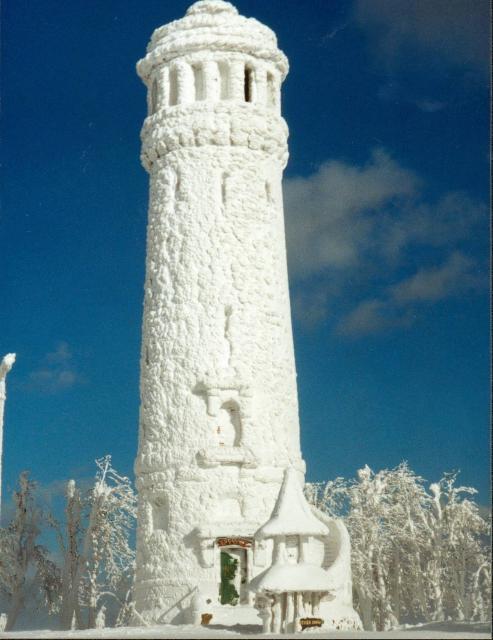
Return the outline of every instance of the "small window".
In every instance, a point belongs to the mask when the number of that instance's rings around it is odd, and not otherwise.
[[[205,90],[204,71],[202,65],[194,65],[193,68],[194,79],[195,95],[195,101],[203,101],[205,98]]]
[[[241,437],[241,421],[239,407],[235,401],[230,401],[223,404],[218,414],[214,430],[216,435],[217,443],[220,446],[231,447],[240,445]]]
[[[158,90],[157,81],[153,80],[151,87],[150,113],[150,115],[154,114],[157,110],[158,106]]]
[[[180,174],[177,172],[175,176],[174,192],[175,198],[176,200],[179,197],[181,188],[181,183]]]
[[[231,94],[230,87],[230,70],[229,65],[225,62],[219,62],[218,65],[219,74],[220,82],[220,99],[225,100],[229,99]]]
[[[274,76],[271,72],[267,72],[267,104],[270,106],[275,106],[276,102],[276,93],[275,80]]]
[[[244,97],[246,102],[253,102],[253,89],[254,77],[253,70],[249,66],[245,67],[244,82]]]
[[[178,101],[178,71],[176,67],[170,68],[169,79],[169,105],[172,106],[176,105]]]
[[[227,182],[229,178],[230,177],[228,173],[223,173],[221,176],[221,199],[223,204],[226,204],[228,188],[227,187]],[[226,314],[229,315],[231,314]]]

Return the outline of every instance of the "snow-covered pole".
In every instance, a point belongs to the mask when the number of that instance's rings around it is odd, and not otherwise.
[[[0,364],[0,516],[1,518],[2,474],[3,439],[3,426],[4,408],[6,397],[6,376],[11,369],[16,359],[16,355],[12,353],[8,353],[3,358]]]

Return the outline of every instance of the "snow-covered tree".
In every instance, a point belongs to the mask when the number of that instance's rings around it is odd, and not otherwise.
[[[111,455],[96,460],[97,472],[94,486],[83,497],[72,480],[67,487],[66,519],[65,531],[53,520],[59,533],[59,541],[64,557],[61,625],[66,629],[71,628],[74,617],[78,628],[94,628],[102,623],[108,599],[115,601],[119,609],[126,606],[127,592],[131,585],[135,555],[129,541],[136,514],[136,497],[129,479],[117,473],[111,463]]]
[[[440,540],[442,558],[442,589],[444,608],[447,616],[459,620],[484,619],[484,606],[491,598],[490,587],[486,587],[480,576],[489,577],[490,559],[482,538],[489,533],[488,523],[481,517],[477,505],[470,499],[466,497],[477,493],[474,488],[454,485],[458,474],[445,474],[439,482],[430,487],[436,507],[432,514],[434,520],[433,526]]]
[[[352,545],[352,564],[355,605],[367,630],[387,630],[403,622],[439,621],[447,618],[487,620],[491,598],[491,567],[487,543],[489,526],[479,513],[477,505],[468,497],[476,493],[471,487],[455,487],[457,474],[447,474],[427,490],[424,479],[416,475],[405,462],[394,469],[374,472],[367,466],[359,470],[356,481],[349,482],[339,478],[324,484],[307,485],[307,495],[311,502],[333,516],[343,518],[350,533]]]
[[[28,472],[24,472],[20,475],[18,488],[14,493],[15,511],[13,521],[5,528],[0,530],[0,588],[9,601],[9,609],[7,614],[6,629],[8,631],[14,628],[16,622],[27,602],[33,603],[38,600],[38,594],[42,596],[42,601],[50,613],[54,613],[58,607],[61,583],[59,570],[50,558],[47,549],[37,542],[43,522],[43,513],[34,500],[35,483],[29,479]]]
[[[51,515],[49,519],[50,524],[56,531],[60,551],[63,561],[61,572],[61,590],[60,625],[63,630],[72,628],[74,618],[79,627],[83,624],[80,610],[78,593],[79,589],[77,581],[79,566],[81,541],[83,533],[83,518],[84,502],[74,480],[69,480],[66,487],[65,495],[66,499],[65,512],[65,520],[63,525]]]

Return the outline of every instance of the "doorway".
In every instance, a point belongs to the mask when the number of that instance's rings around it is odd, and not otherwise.
[[[219,599],[221,604],[234,606],[238,604],[243,604],[248,602],[247,582],[248,577],[247,560],[247,549],[239,547],[227,547],[221,549],[220,555],[221,577],[219,592]]]

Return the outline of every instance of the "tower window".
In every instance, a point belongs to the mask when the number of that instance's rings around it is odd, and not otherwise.
[[[151,108],[150,115],[154,114],[157,110],[158,104],[158,90],[157,81],[153,80],[151,87],[151,101],[150,108]]]
[[[239,406],[235,401],[230,401],[223,404],[217,417],[217,423],[214,428],[216,436],[217,442],[220,446],[232,447],[233,446],[239,446],[241,439],[241,422]]]
[[[195,101],[201,101],[205,99],[205,90],[204,71],[202,65],[194,65],[193,68],[194,79],[195,95]]]
[[[267,104],[270,106],[274,106],[276,103],[276,95],[275,80],[274,76],[271,72],[267,72]]]
[[[178,101],[178,71],[176,67],[170,68],[169,79],[169,105],[172,106],[176,105]]]
[[[253,69],[247,66],[245,67],[244,80],[244,97],[246,102],[253,102],[253,86],[254,78]]]
[[[220,100],[226,100],[230,98],[230,72],[229,65],[225,62],[222,61],[218,63],[219,76],[220,80]]]
[[[221,176],[221,199],[223,204],[226,204],[227,194],[227,181],[230,177],[228,173],[223,173]]]

